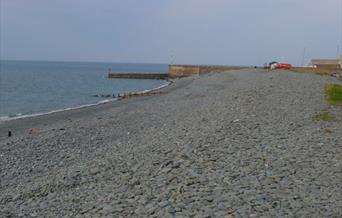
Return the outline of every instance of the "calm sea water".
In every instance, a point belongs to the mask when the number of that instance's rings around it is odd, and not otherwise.
[[[156,88],[166,84],[166,81],[158,80],[113,79],[107,79],[108,68],[111,68],[112,72],[124,73],[127,72],[158,72],[163,73],[167,72],[167,65],[159,64],[135,64],[113,63],[63,62],[13,61],[0,61],[0,119],[6,119],[9,117],[15,117],[43,113],[97,103],[105,101],[107,98],[93,97],[96,95],[111,95],[121,93],[142,91]]]

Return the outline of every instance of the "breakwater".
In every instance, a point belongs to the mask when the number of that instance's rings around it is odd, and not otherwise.
[[[246,68],[248,67],[238,66],[233,66],[213,65],[169,65],[168,73],[167,74],[163,73],[109,73],[108,78],[134,79],[155,79],[162,80],[170,78],[177,78],[193,76],[208,73],[219,73],[232,70],[236,70]]]
[[[163,80],[168,78],[168,74],[154,73],[126,73],[122,74],[110,73],[108,74],[108,78],[114,78],[131,79],[152,79]]]
[[[185,77],[203,74],[208,73],[220,73],[231,70],[236,70],[245,68],[247,67],[239,66],[234,66],[214,65],[169,65],[169,70],[168,74],[170,78]]]

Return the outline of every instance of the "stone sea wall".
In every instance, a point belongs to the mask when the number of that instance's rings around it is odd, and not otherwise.
[[[109,73],[108,76],[110,78],[134,79],[159,79],[164,80],[162,79],[167,79],[168,75],[169,74],[151,73],[123,73],[117,74],[113,73]]]
[[[202,65],[169,65],[169,70],[168,74],[170,78],[183,77],[198,75],[205,73],[220,73],[225,71],[241,69],[247,67],[235,66],[230,66]]]
[[[158,79],[177,78],[186,77],[203,74],[206,73],[220,73],[225,71],[241,69],[247,67],[235,66],[228,66],[208,65],[169,65],[169,69],[167,74],[155,73],[109,73],[108,76],[110,78],[114,78],[137,79]]]
[[[186,77],[195,75],[199,75],[200,74],[200,70],[199,66],[193,65],[169,65],[169,70],[168,74],[170,78],[182,77]]]

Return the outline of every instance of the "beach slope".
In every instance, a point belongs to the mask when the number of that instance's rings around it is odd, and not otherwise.
[[[263,70],[246,69],[177,80],[170,86],[162,90],[163,94],[149,97],[136,97],[93,107],[7,122],[0,124],[0,217],[12,216],[65,217],[210,217],[337,217],[342,216],[342,108],[329,105],[325,100],[324,87],[328,84],[340,82],[330,77],[281,71],[268,72]],[[327,113],[336,118],[330,121],[313,119],[316,114]],[[14,134],[11,138],[6,137],[9,130]]]

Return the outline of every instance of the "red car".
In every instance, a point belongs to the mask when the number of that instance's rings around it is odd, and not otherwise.
[[[292,68],[292,65],[287,63],[279,63],[275,65],[274,68],[275,69],[288,69]]]

